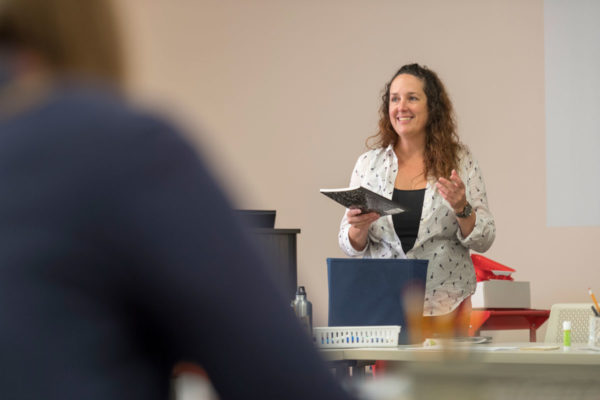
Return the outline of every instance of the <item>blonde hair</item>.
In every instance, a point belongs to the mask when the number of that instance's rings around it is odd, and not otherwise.
[[[124,83],[125,71],[121,44],[111,0],[0,0],[0,46],[6,49],[31,50],[40,56],[54,74],[61,75],[71,75],[108,81],[120,85]]]

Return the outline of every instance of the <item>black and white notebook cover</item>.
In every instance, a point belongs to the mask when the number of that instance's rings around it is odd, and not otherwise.
[[[393,201],[362,186],[355,187],[334,189],[321,189],[320,192],[347,208],[359,208],[363,213],[376,212],[381,215],[391,215],[403,212],[406,209],[401,205]]]

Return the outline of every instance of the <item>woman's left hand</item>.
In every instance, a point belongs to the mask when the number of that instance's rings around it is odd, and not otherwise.
[[[465,185],[455,170],[452,170],[450,179],[440,177],[436,185],[441,195],[450,205],[457,214],[463,211],[467,203],[465,191]]]

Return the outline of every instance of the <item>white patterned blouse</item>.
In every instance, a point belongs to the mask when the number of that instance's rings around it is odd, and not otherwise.
[[[349,242],[348,233],[350,226],[345,215],[342,219],[339,234],[339,244],[344,253],[351,257],[380,258],[405,258],[429,260],[424,307],[424,316],[442,315],[452,311],[465,299],[475,292],[476,278],[469,250],[480,252],[487,251],[494,241],[496,228],[493,217],[489,210],[484,182],[479,166],[467,148],[459,153],[459,165],[457,172],[465,184],[467,201],[471,204],[476,214],[476,222],[473,231],[466,237],[462,237],[453,209],[437,190],[435,177],[428,179],[424,197],[420,223],[414,247],[405,254],[394,228],[391,216],[383,216],[370,226],[367,247],[362,251],[355,250]],[[391,145],[386,148],[380,148],[368,151],[358,158],[350,180],[350,186],[361,185],[388,198],[392,198],[397,170],[398,161]]]

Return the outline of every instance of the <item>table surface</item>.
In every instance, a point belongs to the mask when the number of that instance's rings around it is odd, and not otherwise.
[[[373,360],[411,362],[429,362],[442,361],[450,359],[467,359],[478,362],[506,364],[525,364],[580,365],[596,366],[600,368],[600,350],[594,350],[582,345],[572,347],[570,351],[564,351],[561,346],[551,344],[523,342],[516,343],[499,343],[468,345],[451,348],[443,348],[436,346],[428,348],[408,345],[389,348],[355,348],[333,349],[321,349],[324,358],[329,361],[361,361]],[[559,348],[553,350],[539,350],[545,346],[554,346]]]
[[[348,379],[358,385],[369,385],[370,393],[384,393],[380,398],[441,399],[499,399],[522,400],[581,399],[600,399],[600,352],[583,350],[578,346],[567,352],[561,349],[542,351],[521,349],[545,345],[541,343],[522,342],[518,343],[496,343],[477,347],[488,347],[488,351],[479,350],[469,351],[432,349],[428,350],[416,350],[403,345],[396,348],[326,349],[323,353],[340,378]],[[365,376],[359,372],[366,365],[372,364],[374,360],[386,360],[384,370],[377,372],[377,379],[360,379]],[[506,350],[490,351],[492,347],[501,348]],[[354,380],[354,369],[358,372]],[[394,393],[395,397],[391,397],[388,393]]]

